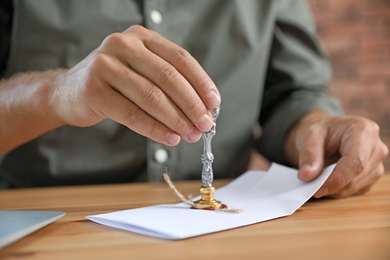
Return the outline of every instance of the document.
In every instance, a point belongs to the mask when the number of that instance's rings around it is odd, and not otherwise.
[[[335,165],[327,167],[318,178],[311,182],[300,181],[297,176],[297,170],[273,163],[267,172],[263,171],[249,171],[243,174],[225,186],[216,190],[213,197],[225,204],[230,208],[242,209],[242,213],[234,214],[217,212],[208,210],[192,209],[186,203],[172,204],[166,204],[126,210],[103,214],[89,216],[85,217],[92,221],[108,226],[159,238],[174,240],[178,240],[236,228],[290,215],[310,199],[326,180],[334,169]]]

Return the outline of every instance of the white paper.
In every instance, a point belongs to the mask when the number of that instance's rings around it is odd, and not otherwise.
[[[221,213],[213,211],[191,209],[185,203],[173,204],[166,204],[90,216],[86,218],[104,225],[160,238],[177,240],[235,228],[285,216],[292,214],[311,197],[322,185],[334,169],[334,165],[327,167],[317,179],[308,183],[301,181],[297,178],[297,170],[276,164],[272,164],[268,172],[260,171],[248,171],[227,185],[215,191],[214,197],[226,204],[230,208],[243,209],[242,213],[237,214]]]

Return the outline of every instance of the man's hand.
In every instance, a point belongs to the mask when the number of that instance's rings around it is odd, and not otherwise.
[[[221,97],[214,83],[200,65],[187,51],[156,33],[140,26],[133,26],[121,33],[108,35],[101,45],[73,68],[50,71],[21,73],[7,80],[0,81],[0,144],[0,154],[6,153],[16,147],[60,126],[69,125],[84,127],[94,125],[106,118],[110,118],[155,141],[171,146],[177,145],[181,138],[189,142],[199,141],[202,132],[212,129],[213,121],[210,111],[220,105]]]
[[[381,140],[379,134],[379,128],[377,124],[365,118],[354,116],[331,116],[323,112],[315,111],[305,116],[294,126],[286,140],[285,146],[286,156],[291,163],[299,167],[298,177],[302,180],[306,181],[310,181],[316,178],[321,172],[324,166],[337,162],[335,170],[324,184],[313,197],[317,198],[325,196],[335,198],[340,198],[355,195],[362,194],[368,191],[375,182],[383,175],[384,171],[383,161],[389,153],[387,146]]]
[[[221,100],[220,95],[214,83],[198,63],[187,51],[164,38],[157,33],[136,25],[121,33],[115,33],[108,36],[98,48],[82,61],[62,76],[57,82],[52,101],[53,106],[56,112],[65,124],[80,126],[89,126],[97,123],[103,119],[110,118],[151,139],[170,146],[178,144],[181,138],[189,142],[197,142],[201,136],[201,132],[210,130],[213,123],[212,116],[209,110],[219,106]]]

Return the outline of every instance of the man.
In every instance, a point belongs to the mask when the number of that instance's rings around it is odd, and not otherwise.
[[[342,116],[338,103],[327,94],[326,85],[330,76],[328,64],[318,44],[309,10],[303,1],[92,1],[28,1],[18,0],[2,9],[13,19],[2,25],[3,39],[2,63],[4,79],[0,84],[0,151],[3,155],[0,167],[2,177],[14,187],[133,181],[155,181],[160,179],[162,165],[168,165],[174,179],[200,178],[201,132],[210,130],[212,123],[211,109],[221,106],[217,134],[213,140],[215,177],[226,177],[245,171],[250,151],[253,146],[270,160],[298,167],[300,179],[307,181],[316,178],[326,164],[337,161],[337,166],[332,175],[315,196],[345,197],[366,192],[384,172],[382,161],[389,151],[379,138],[379,128],[374,122],[358,117]],[[252,129],[258,122],[262,127],[262,136],[257,140],[253,140]]]

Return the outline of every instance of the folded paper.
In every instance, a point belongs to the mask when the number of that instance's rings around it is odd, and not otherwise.
[[[231,208],[243,209],[242,213],[236,214],[219,213],[215,211],[192,209],[185,203],[159,205],[90,216],[87,219],[107,226],[165,239],[177,240],[235,228],[290,215],[311,198],[326,180],[334,169],[334,165],[327,167],[318,178],[310,182],[300,181],[297,177],[297,170],[273,163],[267,172],[261,171],[248,171],[225,186],[216,190],[215,197]]]

